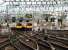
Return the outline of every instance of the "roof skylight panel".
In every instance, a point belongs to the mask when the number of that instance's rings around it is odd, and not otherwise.
[[[36,2],[32,2],[32,4],[36,4]]]

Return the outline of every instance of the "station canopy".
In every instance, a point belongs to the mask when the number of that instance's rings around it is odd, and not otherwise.
[[[43,13],[41,12],[48,13],[54,13],[55,11],[55,15],[60,14],[58,13],[63,13],[63,12],[67,14],[68,10],[68,0],[0,0],[0,14],[4,14],[3,15],[7,14],[12,15],[13,13],[13,15],[26,13],[27,11],[27,13],[38,12]]]

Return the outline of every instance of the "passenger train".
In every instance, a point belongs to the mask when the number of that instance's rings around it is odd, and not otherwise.
[[[11,29],[14,30],[18,30],[27,31],[31,31],[32,29],[32,23],[23,23],[25,24],[20,23],[16,23],[14,27],[12,25]]]

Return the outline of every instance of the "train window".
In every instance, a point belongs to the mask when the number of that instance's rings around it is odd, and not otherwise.
[[[21,26],[23,24],[18,23],[17,26]]]
[[[22,22],[22,20],[19,20],[19,22]]]
[[[33,25],[31,23],[27,23],[28,27],[29,26]]]
[[[26,22],[29,22],[29,20],[26,20]]]

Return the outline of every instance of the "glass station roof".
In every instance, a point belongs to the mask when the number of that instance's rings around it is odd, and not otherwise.
[[[37,11],[38,13],[39,11],[42,12],[50,13],[57,12],[63,12],[67,13],[68,9],[68,0],[0,0],[0,15],[1,13],[4,14],[6,13],[11,14],[15,14],[19,13],[28,12],[30,11],[31,12]]]

